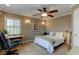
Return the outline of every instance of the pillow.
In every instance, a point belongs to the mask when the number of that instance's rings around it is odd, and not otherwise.
[[[56,36],[56,33],[54,32],[50,32],[50,34],[48,35],[55,36]]]
[[[60,38],[63,37],[61,32],[57,32],[56,35],[56,37]]]
[[[50,32],[49,35],[52,35],[53,32]]]
[[[56,33],[55,32],[51,35],[56,36]]]

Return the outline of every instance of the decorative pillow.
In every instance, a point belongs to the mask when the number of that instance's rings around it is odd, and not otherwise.
[[[52,35],[53,32],[50,32],[49,35]]]
[[[48,35],[55,36],[56,36],[56,32],[50,32],[50,34]]]
[[[55,32],[51,35],[56,36],[56,33]]]
[[[56,32],[56,37],[60,38],[63,37],[61,33],[62,32]]]

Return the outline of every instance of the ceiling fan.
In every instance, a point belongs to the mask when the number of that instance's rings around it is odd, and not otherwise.
[[[54,17],[51,13],[59,12],[58,11],[58,10],[46,11],[48,10],[44,7],[43,9],[36,9],[41,12],[38,14],[32,15],[34,16],[41,15],[42,18],[47,16]]]

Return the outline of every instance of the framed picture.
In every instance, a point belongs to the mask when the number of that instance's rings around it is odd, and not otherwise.
[[[35,31],[39,31],[39,24],[38,23],[34,23],[33,26],[33,30]]]

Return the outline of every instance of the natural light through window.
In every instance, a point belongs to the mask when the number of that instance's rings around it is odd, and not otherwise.
[[[13,18],[5,18],[5,23],[6,21],[5,27],[9,35],[16,35],[21,34],[21,23],[19,19]]]

